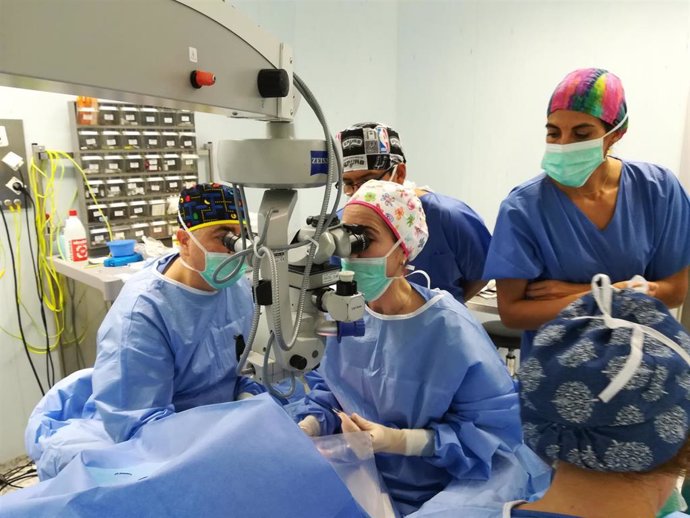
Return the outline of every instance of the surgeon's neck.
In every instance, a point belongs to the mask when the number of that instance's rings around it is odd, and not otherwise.
[[[212,292],[216,290],[207,284],[199,274],[198,272],[191,270],[183,265],[180,260],[180,256],[176,256],[165,272],[164,276],[190,287],[200,290]]]
[[[609,518],[614,517],[639,518],[654,518],[670,495],[677,477],[667,473],[636,473],[626,474],[601,472],[582,469],[570,464],[560,462],[557,466],[552,484],[542,499],[535,502],[522,505],[518,508],[546,512],[556,513],[591,518]]]
[[[396,278],[380,298],[369,303],[370,308],[377,313],[385,315],[401,315],[411,313],[420,308],[425,302],[423,298],[410,284],[405,278]]]

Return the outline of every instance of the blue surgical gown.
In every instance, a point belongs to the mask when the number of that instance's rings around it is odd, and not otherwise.
[[[376,462],[393,499],[402,513],[412,512],[455,479],[487,480],[492,468],[492,459],[498,451],[510,452],[522,442],[517,396],[513,382],[484,329],[474,320],[465,307],[446,292],[416,287],[427,303],[410,315],[382,316],[367,308],[364,318],[366,329],[364,337],[346,337],[340,342],[329,338],[324,358],[318,370],[306,376],[312,390],[305,399],[302,408],[294,412],[297,420],[312,414],[319,420],[323,436],[340,430],[340,420],[330,409],[337,408],[349,413],[355,412],[367,419],[390,427],[433,430],[435,437],[434,455],[426,457],[377,454]]]
[[[615,212],[609,224],[602,230],[598,229],[576,205],[543,174],[515,188],[501,204],[483,276],[487,279],[557,280],[575,283],[589,283],[596,273],[605,273],[615,282],[627,280],[638,274],[653,282],[676,273],[690,264],[690,240],[687,235],[690,224],[690,200],[673,173],[666,169],[649,163],[623,161]],[[529,354],[535,331],[528,331],[523,334],[521,352],[525,355]]]
[[[429,231],[429,238],[424,248],[410,264],[417,270],[423,270],[430,276],[431,287],[449,291],[459,302],[465,302],[462,284],[482,279],[482,275],[491,237],[489,232],[480,216],[466,204],[459,200],[433,192],[429,192],[420,198],[427,220]],[[426,285],[425,277],[413,273],[408,280],[420,285]],[[334,257],[333,264],[339,264],[339,260]],[[342,209],[337,213],[342,219]]]
[[[115,443],[131,438],[145,424],[180,411],[203,405],[232,401],[241,393],[257,394],[265,391],[261,385],[235,373],[236,364],[235,337],[249,334],[253,305],[249,284],[245,279],[228,288],[214,292],[198,290],[164,277],[162,272],[177,255],[171,254],[152,262],[128,280],[102,323],[97,335],[98,351],[93,372],[88,381],[93,387],[83,406],[72,403],[59,411],[52,410],[53,416],[35,417],[26,431],[27,449],[38,465],[45,446],[51,446],[51,471],[47,467],[44,476],[54,476],[74,454],[80,440],[90,443],[102,434],[92,428],[102,426]],[[59,462],[54,459],[61,456],[51,445],[50,436],[59,428],[60,445],[68,442],[71,446]],[[85,382],[74,386],[81,392],[77,401],[84,400]],[[61,395],[57,398],[68,402],[70,395]],[[49,392],[46,398],[53,400],[58,396]],[[83,419],[96,420],[100,422],[84,424]],[[60,423],[53,418],[59,414]]]

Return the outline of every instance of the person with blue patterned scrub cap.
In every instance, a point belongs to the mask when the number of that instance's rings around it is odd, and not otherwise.
[[[523,359],[529,356],[535,331],[588,291],[591,277],[604,272],[620,287],[638,284],[671,308],[681,306],[687,293],[690,244],[687,234],[690,223],[690,199],[673,172],[655,164],[627,160],[611,156],[611,147],[624,136],[628,128],[628,109],[621,80],[611,72],[596,67],[572,71],[555,88],[547,108],[546,147],[542,162],[542,173],[514,188],[501,204],[484,270],[484,279],[496,279],[499,314],[506,327],[523,330],[521,353]]]
[[[431,287],[446,290],[463,303],[478,293],[486,283],[481,279],[491,236],[482,219],[472,208],[462,201],[434,191],[430,187],[415,186],[407,177],[407,164],[398,132],[383,123],[367,122],[356,124],[341,131],[337,138],[343,157],[343,193],[352,197],[364,183],[371,179],[390,181],[412,188],[420,199],[425,213],[429,235],[426,245],[414,259],[410,259],[409,264],[419,271],[423,271],[429,276]],[[411,275],[409,281],[422,285],[426,280],[420,275]],[[334,264],[338,263],[337,258],[333,259]],[[342,208],[338,214],[342,218]]]
[[[519,371],[521,411],[526,442],[544,459],[556,466],[553,484],[541,499],[531,503],[513,502],[506,504],[503,516],[516,518],[567,517],[607,518],[611,517],[644,518],[655,517],[672,492],[679,477],[690,468],[690,443],[688,439],[690,408],[690,336],[659,300],[630,289],[614,289],[608,276],[601,274],[592,279],[592,292],[566,307],[556,319],[543,326],[536,335],[532,354]],[[679,511],[667,516],[687,516]]]
[[[523,447],[518,410],[518,401],[513,382],[487,334],[465,307],[447,292],[410,284],[404,276],[408,262],[413,260],[425,246],[428,232],[422,204],[414,191],[393,182],[371,180],[364,184],[351,198],[344,210],[343,222],[363,226],[370,243],[366,250],[342,261],[343,270],[354,272],[354,281],[366,300],[365,335],[360,337],[328,338],[326,352],[318,370],[305,376],[311,391],[294,414],[305,433],[315,436],[344,432],[369,431],[377,466],[400,513],[406,515],[414,512],[453,482],[480,482],[489,480],[496,462],[505,458],[513,459],[515,450]]]
[[[100,326],[97,336],[97,357],[94,368],[80,371],[60,382],[42,399],[30,417],[25,436],[26,450],[36,463],[42,479],[53,477],[81,450],[124,441],[133,436],[142,426],[180,411],[203,405],[232,401],[264,392],[262,385],[236,374],[236,338],[248,336],[253,312],[253,302],[248,280],[243,277],[244,266],[233,261],[222,267],[221,283],[213,274],[231,256],[222,240],[230,232],[238,234],[240,211],[236,209],[232,188],[217,184],[199,184],[182,191],[179,202],[180,228],[177,233],[179,250],[152,261],[128,280]]]

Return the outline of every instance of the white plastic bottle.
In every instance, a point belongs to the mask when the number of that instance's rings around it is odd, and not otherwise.
[[[64,229],[63,233],[65,246],[68,260],[74,262],[83,262],[88,260],[88,249],[85,229],[77,215],[77,211],[73,209],[69,211],[69,216],[64,225]]]

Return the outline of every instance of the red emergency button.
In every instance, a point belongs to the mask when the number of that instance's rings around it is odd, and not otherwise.
[[[198,89],[204,86],[211,86],[215,84],[216,78],[214,74],[210,72],[198,70],[191,71],[190,77],[191,83],[194,88]]]

